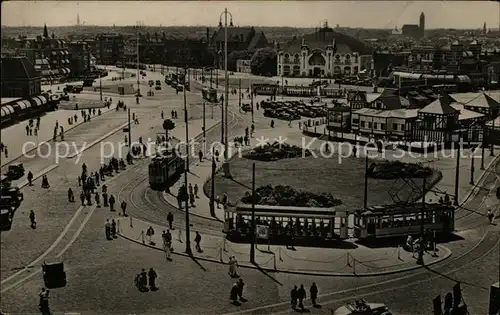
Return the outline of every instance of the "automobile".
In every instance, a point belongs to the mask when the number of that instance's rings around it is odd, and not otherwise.
[[[80,86],[75,86],[73,89],[73,93],[79,93],[83,91],[83,86],[79,85]]]
[[[157,85],[155,86],[155,90],[161,90],[161,86]]]
[[[12,187],[3,189],[2,187],[1,194],[0,204],[2,207],[7,206],[17,209],[20,205],[23,200],[23,195],[21,191],[20,191],[18,187]]]
[[[181,85],[179,85],[176,87],[177,91],[182,92],[184,89],[185,88]]]
[[[11,226],[12,226],[13,214],[14,213],[10,208],[9,206],[5,206],[4,208],[3,204],[1,207],[0,205],[0,230],[4,231],[6,230],[10,230]]]
[[[161,86],[161,81],[160,80],[156,80],[156,84],[157,86]]]
[[[45,260],[42,265],[42,269],[44,282],[45,286],[50,289],[62,287],[66,286],[67,282],[66,273],[64,269],[64,262],[60,261],[56,262],[48,263]]]
[[[154,84],[154,80],[149,80],[148,82],[149,86],[153,86]]]
[[[246,104],[242,104],[242,109],[244,112],[248,112],[252,110],[251,108],[251,104],[245,103]]]
[[[10,180],[14,180],[24,176],[25,172],[25,171],[24,167],[22,163],[14,163],[8,166],[8,168],[7,173],[5,174],[9,179]]]

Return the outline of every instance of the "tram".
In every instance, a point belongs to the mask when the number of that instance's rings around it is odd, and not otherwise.
[[[367,239],[397,237],[412,235],[419,235],[421,231],[422,210],[423,216],[424,231],[433,233],[444,236],[451,234],[454,230],[454,215],[455,207],[444,203],[435,203],[433,204],[426,204],[423,210],[421,204],[407,205],[399,205],[377,206],[370,207],[365,211],[354,214],[354,236],[360,240]]]
[[[154,190],[164,190],[170,186],[177,181],[180,176],[184,171],[184,159],[183,159],[175,154],[175,149],[170,151],[166,151],[161,155],[154,157],[151,161],[149,165],[149,181],[150,187]]]
[[[212,89],[207,88],[203,88],[202,91],[202,98],[212,103],[217,103],[217,90],[212,88]]]
[[[279,85],[271,84],[252,84],[252,90],[258,95],[276,95],[279,88]]]
[[[349,213],[344,211],[338,211],[332,208],[292,207],[261,205],[255,205],[254,213],[256,226],[266,226],[268,231],[268,241],[274,243],[286,243],[293,239],[299,242],[308,241],[317,244],[324,242],[346,239],[348,238],[348,221]],[[231,239],[238,241],[247,241],[251,240],[252,232],[251,225],[252,221],[252,205],[239,203],[234,209],[225,209],[224,227],[223,232]]]

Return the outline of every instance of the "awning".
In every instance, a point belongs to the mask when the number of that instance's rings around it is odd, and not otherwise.
[[[47,98],[45,96],[41,95],[36,98],[39,98],[41,100],[42,104],[43,105],[47,104]]]
[[[65,68],[67,72],[67,74],[71,73],[71,70],[69,68]]]
[[[14,109],[11,105],[7,105],[2,107],[4,109],[5,109],[6,112],[10,115],[15,113]]]
[[[0,108],[1,112],[1,117],[7,116],[8,114],[4,108],[2,108],[4,107]]]
[[[457,77],[456,78],[459,83],[471,83],[471,79],[466,75],[457,75]]]
[[[31,99],[33,105],[36,106],[40,106],[42,105],[42,101],[37,97],[35,97]]]
[[[28,101],[29,105],[24,101],[19,101],[15,104],[17,104],[21,110],[24,110],[30,107],[31,107],[31,105]]]
[[[42,77],[43,76],[49,76],[51,75],[51,71],[49,70],[41,70]]]

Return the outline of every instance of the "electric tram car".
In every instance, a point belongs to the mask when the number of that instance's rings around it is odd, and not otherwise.
[[[341,240],[348,238],[348,221],[349,213],[344,211],[338,211],[332,208],[289,207],[262,205],[255,205],[255,214],[256,226],[267,226],[269,233],[268,239],[273,242],[286,243],[293,236],[294,239],[299,241],[306,240],[314,240],[315,242]],[[227,234],[229,238],[242,241],[250,240],[251,236],[251,227],[252,205],[248,204],[239,204],[233,209],[226,209],[225,214],[225,222],[223,232]]]
[[[446,237],[454,232],[455,207],[445,203],[425,204],[424,210],[421,204],[401,205],[388,205],[370,207],[366,210],[351,213],[331,208],[287,207],[260,205],[255,205],[254,216],[258,227],[265,226],[269,234],[268,239],[273,242],[282,242],[292,237],[297,240],[305,240],[317,242],[348,239],[351,235],[359,240],[377,239],[393,237],[405,237],[409,235],[420,235],[421,229],[422,210],[424,229],[426,233],[433,233],[437,236]],[[239,204],[234,208],[225,209],[224,226],[224,233],[232,240],[245,242],[251,240],[251,228],[252,206],[248,204]]]
[[[157,156],[152,159],[149,165],[149,181],[150,187],[154,190],[164,190],[170,186],[177,181],[180,176],[184,171],[184,159],[176,155],[174,150],[166,152],[162,155]]]
[[[202,91],[202,98],[212,103],[217,103],[217,90],[212,88],[212,89],[207,88],[203,88]]]
[[[435,203],[433,204],[426,204],[423,210],[421,204],[408,205],[404,206],[393,205],[387,206],[378,206],[370,207],[365,211],[354,214],[354,236],[359,239],[370,239],[377,238],[398,237],[412,235],[418,235],[421,231],[421,221],[423,218],[424,231],[434,233],[438,235],[445,236],[451,234],[454,230],[454,215],[455,207],[444,203]]]

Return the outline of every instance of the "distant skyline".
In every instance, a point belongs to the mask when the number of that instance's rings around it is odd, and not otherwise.
[[[233,25],[309,27],[316,27],[327,21],[330,26],[392,29],[396,27],[400,28],[405,24],[417,24],[422,11],[425,15],[425,29],[441,28],[480,29],[485,21],[488,28],[498,28],[500,20],[500,3],[488,1],[371,1],[364,1],[241,1],[168,1],[164,2],[156,1],[86,1],[82,2],[72,1],[20,1],[2,2],[2,26],[67,26],[76,25],[79,14],[80,24],[103,26],[118,26],[135,25],[138,20],[149,26],[218,26],[219,17],[225,7],[233,14]]]

